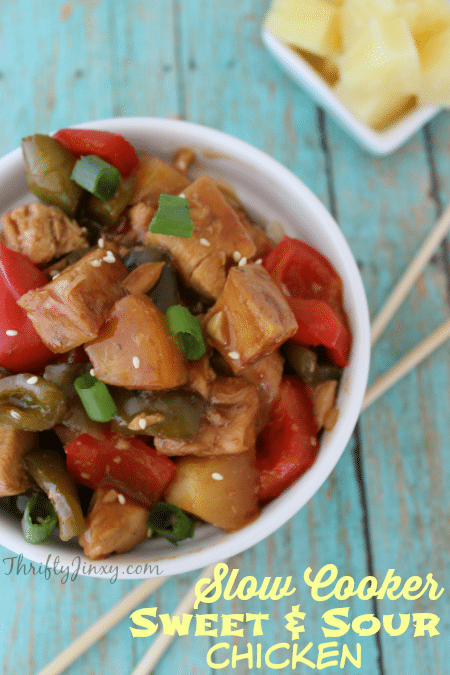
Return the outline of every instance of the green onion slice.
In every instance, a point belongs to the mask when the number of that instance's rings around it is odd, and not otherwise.
[[[190,212],[189,203],[187,198],[163,193],[159,197],[158,208],[149,226],[149,230],[154,233],[183,237],[187,238],[191,237],[193,229],[193,225]]]
[[[149,527],[156,533],[164,537],[171,543],[175,545],[188,538],[192,538],[194,534],[194,523],[188,515],[180,508],[172,504],[164,502],[158,502],[153,508],[149,515]]]
[[[52,533],[58,523],[58,516],[52,504],[48,498],[44,493],[39,493],[34,495],[28,500],[21,522],[24,537],[27,542],[33,544],[39,544],[44,542]],[[33,522],[39,517],[42,522]]]
[[[115,194],[119,186],[121,178],[121,174],[117,168],[109,164],[99,157],[95,155],[87,155],[80,158],[75,164],[71,175],[71,179],[80,186],[101,200],[106,201],[110,200]]]
[[[74,380],[74,385],[77,392],[90,419],[99,422],[106,422],[111,420],[117,412],[117,407],[105,383],[99,380],[94,376],[87,372]]]
[[[206,349],[202,334],[201,325],[199,319],[191,313],[188,309],[181,305],[172,305],[166,311],[166,315],[171,335],[184,355],[191,360],[197,360],[201,358],[206,351]]]

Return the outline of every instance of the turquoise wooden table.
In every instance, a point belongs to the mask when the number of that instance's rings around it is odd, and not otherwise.
[[[146,0],[78,0],[46,3],[36,0],[0,2],[0,154],[17,147],[22,137],[93,119],[137,115],[177,117],[220,129],[263,149],[293,171],[330,209],[348,240],[361,271],[372,315],[378,310],[450,198],[450,115],[442,112],[399,151],[381,160],[365,153],[279,69],[261,43],[260,29],[269,0]],[[449,551],[450,477],[450,347],[446,344],[363,413],[349,445],[329,479],[310,502],[280,530],[260,544],[227,562],[243,577],[290,576],[299,594],[278,600],[220,600],[198,610],[217,614],[268,613],[259,638],[247,625],[243,637],[179,636],[154,671],[158,675],[181,673],[203,675],[217,670],[206,662],[209,649],[223,640],[231,646],[215,654],[217,664],[230,657],[233,643],[241,656],[250,642],[256,648],[253,668],[244,657],[222,668],[223,672],[271,672],[287,659],[284,670],[289,673],[294,642],[300,651],[312,643],[296,673],[306,673],[326,668],[326,672],[371,675],[448,675],[450,671]],[[33,675],[138,583],[79,577],[73,581],[28,574],[7,562],[12,552],[0,549],[0,660],[3,675]],[[449,312],[450,266],[448,242],[443,243],[372,353],[371,380],[385,371],[447,317]],[[417,599],[403,597],[315,601],[302,577],[309,566],[315,573],[330,563],[357,583],[371,575],[381,584],[390,569],[403,580],[432,574],[443,592],[437,600],[430,597],[430,588]],[[129,675],[150,644],[150,638],[132,638],[127,618],[67,670],[67,674]],[[190,573],[170,579],[148,604],[170,615],[196,575]],[[324,635],[324,611],[348,608],[348,615],[335,615],[350,626],[338,637]],[[305,628],[293,641],[285,618],[299,602]],[[371,635],[358,635],[358,628],[377,624],[354,621],[365,613],[380,618],[381,629]],[[396,636],[382,625],[391,614],[394,628],[400,627],[400,614],[410,615],[408,628]],[[361,664],[340,661],[345,646],[355,659],[358,642],[361,646]],[[426,614],[441,618],[435,629],[419,630]],[[260,667],[255,656],[258,642],[263,656]],[[272,646],[283,644],[279,649],[264,659]]]

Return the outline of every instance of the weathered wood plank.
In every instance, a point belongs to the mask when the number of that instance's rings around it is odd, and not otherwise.
[[[361,423],[363,469],[368,498],[370,531],[375,575],[380,578],[392,567],[404,580],[415,574],[424,577],[430,572],[446,587],[449,577],[448,567],[442,564],[442,550],[446,548],[446,539],[442,540],[439,515],[448,511],[447,478],[441,456],[448,448],[444,410],[448,404],[448,350],[444,347],[424,364],[398,384],[363,415]],[[437,205],[430,192],[431,178],[430,165],[423,134],[418,134],[405,148],[389,158],[368,163],[351,144],[338,142],[340,132],[332,130],[336,139],[333,156],[339,221],[350,240],[362,271],[371,307],[377,310],[432,226],[437,215]],[[378,374],[384,371],[443,320],[448,315],[446,270],[438,256],[425,272],[373,351],[372,372]],[[449,656],[447,641],[438,637],[413,640],[411,629],[402,636],[393,637],[380,633],[385,672],[432,673],[445,671]],[[445,599],[434,602],[423,598],[414,602],[403,600],[377,602],[377,615],[426,611],[438,614],[443,620],[439,629],[444,635],[448,622]],[[436,395],[441,397],[440,410],[436,408]]]

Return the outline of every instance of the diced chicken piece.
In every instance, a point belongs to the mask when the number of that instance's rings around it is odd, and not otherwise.
[[[5,242],[12,250],[20,252],[27,256],[34,262],[39,265],[47,263],[54,258],[59,257],[77,248],[87,247],[87,241],[84,232],[75,221],[69,218],[58,208],[42,204],[37,201],[26,205],[21,206],[2,216],[2,231]]]
[[[222,181],[217,181],[216,184],[230,205],[236,213],[245,229],[255,245],[256,249],[255,256],[256,259],[266,257],[275,245],[262,228],[253,224],[246,211],[237,197],[234,189],[226,183]]]
[[[0,497],[9,496],[20,494],[29,488],[33,483],[25,469],[21,458],[34,446],[36,439],[36,435],[34,432],[26,431],[6,425],[0,424]]]
[[[86,254],[77,262],[63,270],[54,280],[42,287],[28,292],[18,300],[18,304],[24,308],[44,343],[55,353],[63,353],[96,337],[115,302],[125,294],[120,282],[127,274],[126,268],[114,253],[114,249],[109,244],[102,249],[98,248]]]
[[[214,305],[205,316],[203,322],[205,334],[210,344],[218,350],[230,365],[236,374],[272,352],[295,333],[297,329],[297,322],[283,294],[262,265],[252,264],[230,269],[225,286],[222,293]]]
[[[239,211],[238,214],[242,223],[253,242],[256,248],[255,257],[257,259],[263,259],[271,252],[275,245],[262,228],[258,226],[254,226],[243,211]]]
[[[139,160],[139,164],[136,170],[135,175],[136,182],[133,198],[133,205],[142,201],[156,209],[161,194],[178,194],[191,182],[179,171],[155,156],[140,155]]]
[[[257,421],[257,431],[259,431],[267,424],[271,407],[278,394],[283,373],[284,359],[278,350],[277,350],[240,372],[240,377],[254,385],[256,387],[260,402],[260,409]]]
[[[324,428],[328,431],[332,429],[337,420],[339,412],[335,405],[338,380],[327,380],[322,382],[312,382],[307,384],[307,388],[313,403],[314,415],[316,421],[319,429]]]
[[[126,225],[124,233],[119,235],[117,238],[123,246],[133,246],[140,242],[148,230],[149,225],[155,214],[156,210],[154,207],[148,205],[143,202],[138,202],[127,211],[126,220]]]
[[[187,386],[192,390],[200,394],[205,399],[209,399],[210,386],[212,382],[216,377],[215,372],[211,366],[207,355],[205,354],[201,359],[188,361],[188,375]]]
[[[186,147],[182,147],[177,150],[172,163],[173,167],[182,173],[185,173],[192,165],[196,160],[196,155],[194,151],[190,148]]]
[[[186,283],[208,298],[217,298],[225,283],[227,266],[233,264],[236,252],[242,257],[249,259],[255,255],[256,247],[233,209],[210,177],[203,175],[183,190],[183,195],[188,199],[194,228],[192,236],[188,238],[157,234],[148,231],[142,240],[148,245],[162,245],[169,249]]]
[[[103,487],[96,490],[91,501],[90,510],[86,520],[87,527],[84,533],[80,536],[79,541],[87,557],[93,560],[107,558],[111,553],[123,553],[129,551],[148,537],[149,533],[148,519],[149,515],[149,510],[117,493],[114,489]]]
[[[188,377],[187,362],[171,337],[165,316],[154,304],[147,295],[127,295],[116,303],[108,319],[102,327],[96,339],[86,344],[85,349],[93,365],[96,377],[109,384],[134,389],[169,389],[184,385]]]
[[[171,456],[192,455],[199,456],[240,454],[254,447],[256,438],[256,429],[255,424],[259,408],[259,399],[255,387],[239,378],[218,378],[211,384],[210,399],[205,418],[201,423],[198,432],[192,439],[185,441],[155,437],[154,441],[155,447],[159,453]]]
[[[164,262],[150,262],[141,264],[136,268],[126,277],[122,283],[123,288],[129,293],[132,294],[147,293],[157,282],[160,276],[165,263]]]

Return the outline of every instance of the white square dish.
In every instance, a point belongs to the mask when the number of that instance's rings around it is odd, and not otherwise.
[[[385,131],[377,131],[364,124],[353,115],[334,94],[333,90],[327,83],[302,56],[264,29],[261,35],[266,46],[284,70],[307,91],[310,96],[321,106],[364,148],[375,155],[385,155],[395,151],[442,109],[438,107],[430,107],[414,110],[403,117]]]

